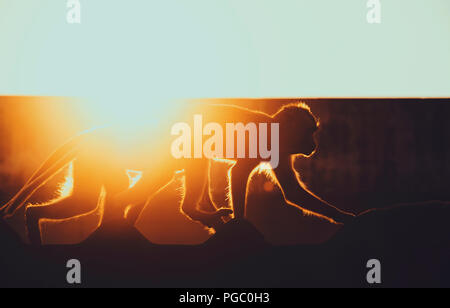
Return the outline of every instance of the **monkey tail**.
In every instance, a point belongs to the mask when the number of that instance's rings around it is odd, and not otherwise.
[[[13,216],[26,202],[36,190],[47,182],[50,178],[76,158],[77,150],[78,146],[85,140],[87,133],[83,133],[71,139],[61,146],[48,157],[41,166],[37,169],[26,183],[16,195],[8,202],[0,208],[0,217],[5,218]]]

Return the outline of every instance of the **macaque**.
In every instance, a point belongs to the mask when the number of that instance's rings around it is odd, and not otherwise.
[[[13,199],[0,209],[2,216],[11,215],[26,203],[33,193],[59,171],[72,161],[74,186],[71,196],[43,206],[28,206],[26,210],[26,223],[31,243],[37,245],[42,244],[39,219],[67,219],[96,209],[101,190],[106,191],[106,197],[103,224],[119,219],[126,219],[130,224],[134,224],[151,198],[169,184],[175,177],[183,175],[185,179],[184,195],[180,209],[188,218],[214,228],[220,227],[228,217],[238,220],[245,219],[246,199],[251,172],[262,163],[270,162],[274,176],[288,204],[319,214],[337,223],[345,223],[353,218],[353,214],[342,211],[322,200],[309,191],[299,178],[293,167],[293,160],[296,155],[311,156],[316,150],[315,134],[319,128],[319,124],[307,105],[300,103],[285,106],[273,115],[229,105],[203,105],[194,108],[168,125],[175,123],[194,128],[194,139],[205,135],[211,135],[211,140],[197,140],[174,143],[174,135],[184,133],[177,138],[191,137],[190,129],[174,131],[170,126],[163,125],[139,131],[145,146],[140,146],[131,142],[120,143],[114,128],[102,128],[75,137],[56,151],[37,171]],[[230,159],[235,162],[230,172],[230,203],[233,208],[217,208],[211,199],[209,191],[210,162],[214,159]],[[269,140],[257,139],[260,152],[252,150],[253,127],[260,125],[268,129]],[[126,169],[142,171],[142,177],[136,185],[129,187]],[[195,121],[200,114],[204,123],[216,123],[207,130],[195,134]],[[173,155],[174,148],[184,152],[185,147],[197,149],[196,157]],[[236,124],[232,133],[227,132],[227,138],[220,138],[221,134],[219,127],[228,128],[230,123]],[[208,148],[200,153],[197,146],[199,142]],[[200,209],[199,203],[207,204],[206,208]],[[128,134],[125,140],[134,135]],[[294,189],[292,183],[298,183]]]

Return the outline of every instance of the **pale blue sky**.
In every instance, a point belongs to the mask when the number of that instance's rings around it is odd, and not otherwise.
[[[52,95],[94,97],[132,97],[136,99],[148,99],[210,97],[307,97],[390,96],[450,96],[450,0],[382,0],[382,24],[370,26],[366,21],[366,0],[163,0],[82,0],[82,25],[70,25],[66,23],[66,0],[0,0],[0,94],[25,95]]]

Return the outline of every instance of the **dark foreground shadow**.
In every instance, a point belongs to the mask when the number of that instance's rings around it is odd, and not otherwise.
[[[84,244],[73,246],[52,246],[41,248],[32,248],[21,244],[18,237],[4,224],[0,223],[0,239],[2,247],[0,262],[0,287],[24,286],[51,287],[66,287],[66,262],[70,259],[79,259],[82,265],[82,287],[329,287],[366,287],[367,263],[371,258],[382,261],[382,287],[450,287],[450,214],[450,203],[430,202],[420,204],[400,206],[386,210],[376,210],[363,214],[352,223],[342,228],[332,240],[322,245],[277,247],[267,244],[260,233],[248,222],[231,222],[201,246],[160,246],[149,243],[136,229],[120,222],[109,230],[99,228]]]

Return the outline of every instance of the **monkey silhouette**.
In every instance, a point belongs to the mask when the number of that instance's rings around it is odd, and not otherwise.
[[[170,153],[172,137],[169,123],[139,133],[145,139],[146,147],[135,147],[130,143],[111,142],[117,138],[116,128],[109,126],[83,133],[73,138],[59,148],[41,165],[18,193],[0,210],[3,217],[12,216],[18,209],[25,205],[32,195],[53,176],[71,163],[73,164],[73,190],[70,196],[50,204],[27,206],[25,214],[26,224],[30,241],[33,245],[42,245],[39,223],[41,219],[64,219],[78,216],[96,209],[101,193],[105,192],[102,224],[119,219],[125,219],[133,226],[153,196],[165,187],[176,177],[181,175],[185,177],[184,194],[180,209],[188,218],[213,228],[219,228],[228,216],[237,220],[245,220],[246,200],[250,175],[264,160],[260,156],[253,158],[246,157],[233,159],[234,163],[229,173],[229,194],[232,208],[218,208],[213,202],[209,192],[210,158],[176,158]],[[308,190],[293,167],[293,159],[299,155],[310,157],[316,150],[315,135],[319,128],[319,123],[307,105],[303,103],[285,105],[273,115],[232,105],[204,105],[193,108],[175,120],[191,123],[193,115],[202,115],[204,122],[214,122],[224,126],[228,123],[277,123],[279,127],[279,164],[271,170],[273,180],[280,188],[287,203],[300,209],[316,213],[336,223],[346,223],[354,218],[353,214],[341,210],[324,201]],[[142,179],[130,188],[126,169],[142,170]],[[128,150],[136,153],[132,155],[122,154]],[[138,166],[132,166],[137,162],[145,162]],[[124,139],[131,138],[129,133]],[[235,138],[235,150],[238,145]]]

